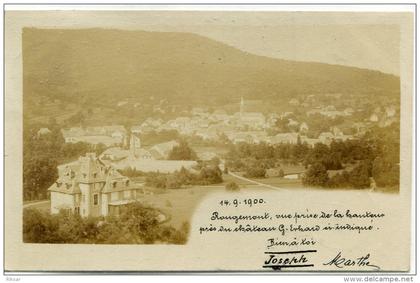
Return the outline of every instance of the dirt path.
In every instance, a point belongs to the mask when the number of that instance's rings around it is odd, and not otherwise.
[[[227,173],[233,177],[238,178],[238,179],[246,181],[256,185],[262,186],[270,189],[277,190],[284,190],[284,188],[281,188],[266,184],[253,180],[247,178],[236,174],[231,172],[229,172]]]

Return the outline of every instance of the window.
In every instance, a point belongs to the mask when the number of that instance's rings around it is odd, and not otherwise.
[[[129,184],[129,180],[126,181],[126,185],[128,188]]]
[[[93,178],[96,178],[97,177],[97,173],[94,173],[93,176]]]
[[[113,184],[113,188],[116,188],[117,182],[113,182],[112,186]]]
[[[94,205],[98,205],[98,194],[94,194]]]
[[[79,207],[75,207],[75,214],[78,214],[76,215],[80,214],[80,208]]]

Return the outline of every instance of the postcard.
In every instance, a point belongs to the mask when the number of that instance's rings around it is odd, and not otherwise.
[[[376,11],[351,10],[347,11],[284,11],[280,5],[275,8],[254,7],[231,9],[219,5],[207,10],[193,5],[186,7],[171,5],[163,7],[136,6],[81,9],[63,8],[21,9],[5,8],[5,270],[12,272],[90,271],[183,272],[366,272],[413,272],[414,190],[413,162],[414,34],[414,10]]]

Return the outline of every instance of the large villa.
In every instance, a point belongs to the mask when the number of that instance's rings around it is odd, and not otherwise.
[[[57,180],[49,189],[51,196],[51,213],[57,213],[63,209],[79,214],[83,217],[92,216],[105,216],[119,213],[120,207],[136,200],[139,195],[143,193],[143,185],[131,183],[127,177],[121,175],[114,167],[105,165],[94,153],[89,153],[76,161],[58,166],[58,170],[59,176]]]

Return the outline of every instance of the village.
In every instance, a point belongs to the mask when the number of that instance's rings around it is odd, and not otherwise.
[[[244,187],[261,187],[270,189],[282,187],[302,187],[302,174],[306,170],[301,163],[266,166],[261,176],[243,173],[242,168],[233,166],[234,161],[225,159],[228,145],[237,146],[242,144],[255,145],[262,144],[272,148],[281,145],[297,146],[302,144],[310,148],[320,145],[330,146],[334,142],[357,140],[373,127],[386,127],[398,120],[398,109],[392,105],[377,108],[363,120],[359,121],[353,117],[362,110],[349,107],[339,110],[333,105],[318,106],[306,112],[305,116],[298,116],[292,111],[265,114],[248,110],[252,107],[247,107],[247,101],[241,98],[237,105],[237,112],[229,113],[222,109],[216,109],[211,112],[203,107],[193,107],[188,114],[164,121],[162,118],[147,118],[143,122],[128,128],[121,125],[112,125],[62,128],[60,132],[64,139],[65,144],[88,144],[96,149],[100,144],[104,150],[97,155],[89,152],[75,160],[58,166],[58,178],[49,188],[51,213],[58,213],[62,208],[84,216],[105,216],[118,213],[119,207],[150,194],[154,195],[154,190],[145,184],[145,178],[137,178],[133,181],[128,176],[124,176],[124,171],[137,172],[144,174],[176,174],[183,170],[199,173],[199,163],[217,161],[218,170],[224,173],[223,178],[225,183],[229,181]],[[177,133],[182,139],[192,141],[189,145],[197,152],[197,158],[170,158],[173,149],[180,146],[180,141],[176,139],[167,140],[153,144],[143,144],[142,136],[152,133],[156,135],[171,131]],[[337,125],[331,126],[328,131],[322,131],[316,136],[310,126],[310,121],[316,116],[331,120],[342,117],[351,122],[350,127],[342,128]],[[39,138],[51,134],[50,129],[43,127],[36,132]],[[307,103],[292,98],[288,103],[291,108]],[[208,146],[203,151],[193,143],[197,139]],[[220,144],[226,148],[220,151]],[[330,174],[337,171],[331,170]]]
[[[135,137],[152,132],[157,133],[174,130],[184,137],[197,137],[209,142],[217,142],[222,138],[232,143],[237,144],[242,142],[249,143],[259,143],[278,144],[282,143],[295,144],[299,141],[314,146],[317,142],[328,145],[334,140],[341,140],[356,139],[364,134],[372,126],[385,127],[397,121],[398,117],[397,108],[393,104],[382,107],[376,107],[368,117],[360,121],[355,120],[356,114],[365,110],[348,107],[338,111],[334,105],[318,106],[307,111],[305,117],[297,119],[295,113],[291,111],[264,114],[260,112],[251,112],[246,110],[247,106],[245,100],[241,98],[237,112],[229,114],[224,109],[217,109],[212,112],[203,107],[193,107],[188,115],[176,117],[165,121],[161,118],[147,118],[141,123],[131,126],[128,130],[121,125],[93,127],[74,127],[61,130],[66,143],[86,142],[93,144],[103,144],[109,147],[115,145],[127,145],[132,135],[135,140],[136,147],[140,148],[141,141]],[[333,126],[315,136],[311,132],[315,129],[310,128],[309,123],[316,116],[320,116],[326,119],[335,119],[341,116],[352,123],[344,128]],[[157,145],[149,151],[143,148],[140,154],[144,159],[162,159],[160,147],[166,145]],[[297,99],[292,99],[288,102],[291,108],[301,104]],[[279,122],[286,127],[278,129]],[[118,102],[117,106],[124,106],[125,103]],[[303,106],[308,106],[306,102],[302,102]],[[311,95],[306,99],[312,99]],[[40,131],[48,131],[47,128]],[[278,131],[273,133],[273,129]]]

